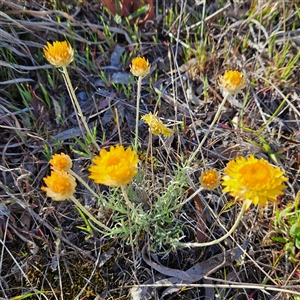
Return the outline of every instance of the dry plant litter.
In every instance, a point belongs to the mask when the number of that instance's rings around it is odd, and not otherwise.
[[[300,299],[300,259],[299,168],[300,130],[299,38],[300,14],[299,1],[144,1],[71,1],[4,1],[0,2],[0,67],[1,187],[0,226],[0,299]]]

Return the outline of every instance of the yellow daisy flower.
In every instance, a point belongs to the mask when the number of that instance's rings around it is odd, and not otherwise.
[[[68,42],[64,41],[62,42],[57,41],[53,42],[53,45],[47,41],[47,45],[44,46],[43,51],[46,58],[52,65],[58,68],[61,67],[65,67],[67,66],[73,61],[74,57],[74,51],[70,44]]]
[[[231,94],[234,94],[239,92],[244,88],[246,84],[246,80],[243,75],[243,73],[236,70],[226,70],[223,76],[221,74],[219,77],[219,83],[220,87]]]
[[[72,162],[71,158],[67,155],[63,153],[59,154],[54,154],[49,162],[52,166],[51,168],[54,170],[63,171],[61,170],[67,171],[71,169],[72,167]]]
[[[141,119],[145,121],[149,126],[149,129],[152,134],[157,135],[161,134],[166,137],[170,137],[173,133],[173,130],[167,128],[157,116],[157,114],[153,115],[152,112],[151,112],[146,115],[142,116]]]
[[[215,169],[208,169],[203,172],[202,173],[199,178],[200,185],[205,189],[208,190],[213,190],[220,186],[220,178],[221,180],[220,173]]]
[[[54,170],[56,171],[51,171],[51,175],[47,177],[43,178],[44,181],[47,187],[41,187],[41,190],[45,191],[47,195],[47,197],[49,197],[56,201],[61,201],[66,200],[72,196],[75,192],[76,184],[75,178],[70,174],[65,171],[60,171]]]
[[[258,160],[252,154],[249,158],[239,157],[232,161],[230,161],[224,171],[226,175],[222,177],[223,181],[222,185],[225,186],[222,192],[229,192],[231,196],[235,197],[237,200],[241,200],[245,202],[245,210],[247,210],[252,203],[261,207],[266,206],[268,200],[276,203],[277,195],[284,195],[283,189],[287,187],[282,183],[288,180],[288,178],[283,176],[284,172],[279,168],[273,166],[263,159]]]
[[[111,146],[109,151],[104,149],[100,151],[99,155],[95,157],[92,161],[94,165],[91,165],[89,169],[90,174],[89,177],[90,178],[97,183],[106,185],[112,187],[121,187],[126,185],[130,183],[136,174],[137,172],[138,155],[129,147],[125,150],[123,146],[118,145],[115,147]]]
[[[130,70],[133,75],[136,76],[144,77],[150,73],[150,69],[151,65],[148,60],[143,57],[137,57],[133,59],[132,60],[130,67]]]

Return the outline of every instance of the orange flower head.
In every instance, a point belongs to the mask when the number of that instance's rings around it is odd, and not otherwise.
[[[51,168],[54,170],[63,171],[61,170],[67,171],[71,169],[72,167],[72,162],[71,158],[67,155],[63,153],[59,154],[54,154],[49,162],[52,166]]]
[[[246,80],[243,75],[243,73],[236,70],[226,70],[223,76],[221,74],[219,77],[219,83],[220,87],[231,94],[235,94],[239,92],[244,88],[246,84]]]
[[[130,183],[133,179],[137,172],[138,155],[129,147],[125,150],[123,146],[118,145],[116,146],[111,146],[109,151],[104,149],[100,151],[99,155],[92,160],[93,164],[89,168],[90,173],[89,178],[90,178],[97,183],[106,185],[112,187],[122,187]]]
[[[276,202],[277,198],[277,195],[284,195],[283,189],[287,187],[283,183],[289,179],[283,176],[284,172],[279,168],[273,166],[263,159],[258,160],[252,154],[249,158],[239,157],[232,161],[230,161],[224,171],[226,175],[224,176],[222,185],[225,186],[222,192],[229,192],[231,196],[235,197],[238,200],[244,201],[245,209],[246,211],[252,203],[261,207],[266,206],[268,201]]]
[[[136,76],[144,77],[150,73],[150,69],[151,65],[148,60],[143,57],[137,57],[133,59],[132,60],[130,67],[130,70],[133,75]]]
[[[146,115],[142,116],[141,119],[145,121],[149,126],[149,130],[152,134],[157,135],[161,134],[166,137],[170,137],[173,133],[173,130],[167,128],[157,116],[157,114],[153,115],[152,112],[151,112]]]
[[[67,66],[73,61],[74,57],[74,51],[70,44],[69,43],[65,41],[61,42],[60,41],[56,41],[52,44],[48,42],[47,41],[47,45],[44,46],[43,51],[46,58],[51,64],[57,68],[61,67],[65,67]]]
[[[72,196],[75,192],[76,184],[75,178],[70,174],[65,171],[61,171],[55,170],[56,171],[51,171],[51,175],[47,177],[43,178],[44,181],[47,187],[41,187],[41,190],[45,191],[47,195],[47,197],[51,198],[56,201],[61,201],[66,200]]]
[[[208,169],[203,172],[202,173],[199,178],[200,185],[205,189],[209,190],[213,190],[220,186],[220,178],[221,180],[220,173],[215,169]]]

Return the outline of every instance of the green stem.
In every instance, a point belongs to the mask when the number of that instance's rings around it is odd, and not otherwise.
[[[130,215],[130,208],[128,205],[127,208],[128,223],[129,227],[130,241],[132,251],[132,255],[134,266],[135,273],[137,270],[137,262],[135,258],[136,257],[135,252],[133,240],[132,227],[132,225]],[[126,200],[126,202],[129,201],[128,196],[127,198],[127,194],[125,191],[126,196],[124,196]],[[124,195],[124,190],[123,193]]]
[[[65,83],[72,102],[72,103],[76,113],[77,110],[79,116],[80,116],[82,122],[90,139],[99,152],[101,149],[94,138],[87,123],[83,114],[77,98],[68,73],[66,66],[63,66],[62,68],[62,72]]]
[[[245,211],[245,204],[244,204],[241,209],[240,213],[237,218],[236,221],[232,227],[225,235],[220,238],[219,239],[204,243],[177,243],[176,246],[181,247],[203,247],[215,245],[226,239],[228,237],[235,231],[240,222]]]
[[[136,210],[133,206],[128,197],[127,191],[126,190],[124,186],[121,186],[121,189],[126,202],[127,206],[130,207],[130,208],[136,217],[136,222],[138,222],[138,214]]]
[[[94,197],[99,198],[99,194],[94,191],[82,178],[70,169],[68,172],[73,176],[81,183],[85,186],[85,187]]]
[[[135,137],[135,141],[134,145],[135,147],[135,151],[137,151],[138,147],[138,132],[139,114],[140,101],[141,95],[141,89],[142,77],[140,76],[138,77],[137,86],[137,96],[136,113],[136,120]]]
[[[96,219],[80,202],[72,195],[70,198],[77,207],[87,216],[96,224],[107,231],[111,231],[110,228],[109,228]]]
[[[223,100],[219,106],[214,118],[208,129],[205,134],[202,140],[197,148],[191,156],[189,160],[189,163],[193,162],[192,161],[198,153],[202,147],[208,136],[211,130],[217,121],[220,116],[220,115],[228,97],[229,93],[227,92]]]

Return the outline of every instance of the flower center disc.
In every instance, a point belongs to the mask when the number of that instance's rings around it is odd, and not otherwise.
[[[245,185],[249,188],[253,188],[260,189],[264,184],[270,180],[270,175],[268,169],[260,163],[254,163],[256,164],[247,165],[243,166],[240,170],[241,179],[244,185]]]

